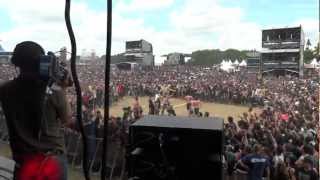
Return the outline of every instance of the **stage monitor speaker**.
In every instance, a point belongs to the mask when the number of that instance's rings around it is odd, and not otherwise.
[[[222,162],[223,150],[223,118],[198,118],[184,117],[162,116],[147,116],[130,126],[129,139],[129,146],[127,149],[127,164],[129,179],[146,180],[207,180],[222,180],[223,172]]]

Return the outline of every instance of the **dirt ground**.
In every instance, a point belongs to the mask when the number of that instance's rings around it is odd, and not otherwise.
[[[200,111],[204,113],[205,112],[209,112],[211,117],[213,116],[217,117],[221,117],[225,119],[229,116],[231,116],[235,118],[236,119],[245,112],[247,112],[249,108],[248,106],[244,106],[227,104],[213,103],[202,102],[201,108]],[[133,97],[124,97],[124,98],[111,106],[110,111],[110,115],[115,116],[122,116],[123,111],[122,110],[123,106],[124,107],[132,106],[134,99]],[[170,101],[173,105],[176,112],[177,116],[187,116],[186,103],[186,101],[182,99],[172,98]],[[139,97],[140,104],[142,105],[144,114],[147,114],[149,110],[148,107],[148,97]],[[258,108],[253,110],[258,111]]]

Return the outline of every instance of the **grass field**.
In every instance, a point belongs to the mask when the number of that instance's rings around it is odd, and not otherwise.
[[[232,105],[215,103],[207,103],[203,102],[200,111],[203,112],[209,112],[210,116],[214,116],[221,117],[225,119],[229,116],[232,116],[236,118],[243,113],[248,111],[249,107],[236,105]],[[114,116],[122,116],[122,108],[125,107],[132,106],[134,100],[133,97],[124,97],[123,99],[116,103],[111,106],[110,110],[110,114]],[[170,101],[174,108],[176,112],[177,116],[187,116],[185,100],[181,99],[174,98],[170,100]],[[68,175],[68,179],[73,180],[77,180],[84,179],[83,174],[80,170],[76,170],[69,167]],[[0,144],[0,155],[11,159],[11,152],[9,146],[6,144]],[[139,101],[143,108],[144,114],[148,114],[148,97],[140,97]],[[101,179],[97,176],[92,176],[91,180],[96,180]],[[255,109],[256,111],[259,109]]]

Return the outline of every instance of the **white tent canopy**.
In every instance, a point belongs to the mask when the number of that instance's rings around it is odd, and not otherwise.
[[[247,66],[247,64],[245,60],[242,60],[240,64],[238,65],[243,67]]]
[[[233,67],[232,64],[231,60],[227,61],[227,62],[223,60],[223,62],[221,64],[220,69],[221,69],[225,71],[229,72],[235,68]]]
[[[220,65],[222,66],[226,64],[226,61],[224,60],[223,59]]]
[[[239,62],[237,58],[233,64],[237,66],[239,65]]]
[[[5,51],[1,45],[0,43],[0,52],[5,52]]]
[[[310,64],[314,66],[319,65],[319,64],[316,59],[315,57],[311,62]]]

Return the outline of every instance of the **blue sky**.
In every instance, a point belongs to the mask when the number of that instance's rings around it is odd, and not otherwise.
[[[13,26],[15,24],[11,21],[10,17],[6,11],[0,7],[0,15],[1,19],[0,24],[0,31],[6,31],[10,30]]]
[[[156,56],[175,51],[190,52],[201,49],[211,49],[216,48],[225,49],[229,48],[248,49],[259,49],[261,45],[261,29],[275,27],[296,26],[302,24],[308,38],[310,38],[314,45],[318,38],[319,26],[319,0],[114,0],[113,54],[122,52],[124,48],[124,41],[143,38],[153,43]],[[1,44],[7,49],[12,49],[16,43],[26,39],[31,39],[39,42],[47,49],[58,49],[69,44],[66,34],[63,19],[64,0],[31,0],[27,1],[19,0],[0,0],[0,34]],[[98,54],[103,54],[104,49],[106,9],[106,0],[73,0],[72,15],[80,51],[84,49],[95,49]]]

